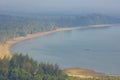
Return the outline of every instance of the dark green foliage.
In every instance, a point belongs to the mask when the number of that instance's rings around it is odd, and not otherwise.
[[[8,79],[13,80],[32,80],[32,75],[28,72],[23,69],[19,68],[12,68],[14,69],[10,69],[9,72]]]
[[[8,73],[9,75],[8,69],[1,69],[0,67],[0,80],[7,80],[8,78]]]
[[[102,78],[97,79],[95,78],[85,78],[87,79],[73,77],[69,77],[63,73],[57,64],[52,65],[54,64],[44,63],[38,63],[27,55],[23,56],[25,55],[19,54],[14,54],[12,58],[10,59],[5,58],[0,60],[0,80],[120,80],[120,77],[118,76],[114,77],[116,76],[110,76]]]
[[[5,58],[1,60],[0,61],[0,80],[64,80],[65,78],[64,79],[64,74],[62,72],[59,68],[57,64],[53,65],[54,64],[42,63],[38,64],[40,63],[38,63],[27,55],[23,56],[25,55],[19,54],[15,54],[10,60],[6,58]]]
[[[34,61],[31,57],[30,59],[28,55],[24,56],[21,54],[20,55],[16,54],[12,57],[12,58],[9,63],[9,67],[10,69],[14,68],[18,67],[16,68],[21,68],[27,71],[27,72],[34,73],[34,72],[37,68],[37,64],[38,65],[36,61]]]

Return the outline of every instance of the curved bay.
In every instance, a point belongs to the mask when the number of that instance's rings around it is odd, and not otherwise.
[[[61,68],[70,68],[75,67],[73,68],[79,67],[92,69],[103,73],[115,75],[120,75],[120,35],[120,28],[117,24],[117,26],[113,26],[108,28],[104,28],[88,29],[79,30],[65,31],[59,32],[36,38],[28,39],[30,40],[23,41],[19,43],[14,45],[11,49],[12,53],[16,52],[20,52],[25,54],[30,53],[28,54],[39,62],[43,62],[42,61],[51,63],[55,63],[59,64]]]

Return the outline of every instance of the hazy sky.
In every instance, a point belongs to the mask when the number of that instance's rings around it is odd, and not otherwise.
[[[27,12],[42,13],[70,13],[77,14],[87,12],[96,13],[94,12],[107,13],[118,13],[116,14],[120,13],[120,0],[0,0],[0,10],[3,11],[11,11],[18,12],[16,11],[21,12]]]

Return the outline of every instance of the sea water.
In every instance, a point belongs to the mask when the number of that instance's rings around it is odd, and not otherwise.
[[[112,75],[120,75],[120,25],[114,25],[110,27],[94,28],[82,29],[78,30],[64,31],[54,33],[40,37],[36,38],[32,38],[21,42],[14,45],[11,49],[12,53],[18,52],[19,53],[27,54],[39,62],[46,62],[55,64],[56,63],[62,68],[85,68],[92,69],[96,71]]]

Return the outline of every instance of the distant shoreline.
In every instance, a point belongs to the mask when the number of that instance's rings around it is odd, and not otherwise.
[[[100,25],[92,25],[88,26],[84,27],[86,26],[77,27],[63,28],[59,28],[55,30],[48,31],[35,33],[36,34],[28,34],[27,36],[23,37],[19,37],[15,38],[12,40],[7,41],[7,44],[9,44],[9,49],[14,45],[17,43],[19,43],[19,42],[33,38],[44,36],[50,34],[63,31],[75,30],[80,29],[94,28],[106,27],[113,26],[109,24],[102,24]]]
[[[48,31],[44,32],[40,32],[33,34],[29,34],[26,36],[21,37],[17,37],[13,39],[8,40],[6,43],[7,44],[1,45],[0,46],[0,58],[3,58],[4,56],[9,57],[13,56],[12,55],[10,50],[13,45],[15,45],[15,44],[25,40],[38,37],[43,36],[57,32],[63,31],[74,30],[81,29],[94,28],[106,27],[113,26],[110,24],[103,24],[99,25],[95,25],[83,26],[77,27],[63,28],[59,28],[55,30]]]
[[[33,38],[39,37],[54,33],[62,31],[75,30],[80,29],[95,28],[108,27],[113,25],[107,24],[102,24],[100,25],[95,25],[83,26],[77,27],[65,28],[61,28],[54,30],[44,32],[40,32],[33,34],[28,34],[27,36],[23,37],[17,37],[6,42],[6,44],[2,45],[0,45],[0,58],[3,58],[4,56],[8,57],[12,57],[12,54],[10,50],[12,46],[16,45],[15,44],[20,42],[26,40]],[[70,76],[76,77],[89,78],[101,76],[106,76],[103,74],[97,73],[91,70],[80,68],[78,69],[79,68],[75,68],[74,67],[74,72],[80,71],[83,71],[87,73],[89,74],[88,75],[84,74],[78,74],[77,76],[75,72],[75,74],[73,73],[70,74],[69,75],[67,71],[69,71],[73,70],[73,67],[72,69],[68,69],[62,70],[66,72],[66,74],[68,74],[69,77]],[[1,55],[2,52],[4,55]],[[90,74],[89,73],[91,71],[92,71]],[[4,53],[5,51],[5,55]]]

